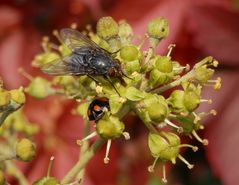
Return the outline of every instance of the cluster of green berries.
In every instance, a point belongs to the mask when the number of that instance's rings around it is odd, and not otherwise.
[[[221,78],[211,80],[218,62],[211,57],[207,57],[195,65],[191,70],[189,65],[183,66],[178,62],[172,59],[171,53],[175,45],[170,45],[168,53],[164,54],[156,54],[156,48],[161,40],[166,38],[169,33],[169,26],[167,21],[163,18],[157,18],[150,21],[147,28],[146,36],[139,39],[140,44],[136,44],[139,37],[134,35],[132,27],[125,21],[116,22],[112,17],[103,17],[97,22],[95,34],[89,25],[84,34],[102,48],[111,54],[113,58],[119,60],[122,70],[125,74],[122,79],[116,78],[111,78],[112,85],[102,77],[97,77],[98,83],[94,80],[86,76],[56,76],[50,81],[41,77],[34,78],[21,69],[20,72],[30,80],[29,86],[24,89],[29,95],[38,99],[42,99],[48,96],[57,94],[63,96],[67,99],[74,99],[78,104],[74,112],[82,116],[87,120],[89,111],[89,105],[96,97],[106,97],[109,101],[109,108],[101,107],[104,114],[100,119],[95,120],[95,131],[77,142],[80,145],[87,140],[97,135],[108,143],[104,160],[105,164],[109,162],[109,154],[111,141],[122,136],[126,139],[130,139],[129,133],[125,131],[125,124],[122,120],[129,112],[133,112],[138,116],[149,131],[148,138],[148,143],[149,149],[154,160],[153,164],[149,166],[148,171],[153,172],[157,162],[163,163],[163,176],[162,180],[166,183],[165,163],[170,161],[175,164],[177,158],[186,164],[190,169],[194,166],[188,162],[180,153],[181,147],[188,147],[195,151],[199,148],[195,146],[181,143],[181,136],[194,136],[201,144],[208,145],[208,140],[200,138],[196,131],[204,128],[201,122],[204,117],[210,114],[215,115],[217,111],[213,110],[207,113],[205,112],[198,113],[197,109],[202,102],[206,102],[211,103],[211,100],[203,99],[201,93],[204,86],[213,86],[215,90],[220,89],[221,83]],[[37,55],[31,64],[35,67],[42,68],[43,66],[63,57],[71,54],[71,50],[63,43],[57,30],[52,33],[59,39],[60,45],[50,42],[48,37],[43,38],[42,45],[44,52]],[[41,179],[33,184],[58,184],[59,182],[52,177],[48,176]],[[0,103],[3,102],[4,106],[12,102],[9,94],[9,101],[0,98]],[[144,51],[140,48],[145,44],[147,40],[148,49]],[[168,91],[170,94],[166,96],[162,92]],[[76,24],[72,24],[72,29],[76,29]],[[94,107],[96,110],[100,107]],[[25,155],[21,158],[25,159]]]

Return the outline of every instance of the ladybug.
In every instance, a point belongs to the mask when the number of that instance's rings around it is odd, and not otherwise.
[[[110,110],[109,103],[109,99],[105,97],[99,97],[95,99],[90,103],[90,104],[88,108],[88,112],[87,112],[89,120],[91,121],[95,120],[93,121],[98,121],[103,116],[105,111]]]

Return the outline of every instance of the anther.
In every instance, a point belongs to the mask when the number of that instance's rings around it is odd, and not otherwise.
[[[129,140],[130,138],[130,134],[127,132],[123,132],[122,135],[124,136],[125,140]]]
[[[170,56],[172,51],[175,46],[176,48],[176,45],[175,44],[171,44],[168,46],[168,50],[169,50],[167,54],[167,58],[168,57]]]
[[[97,134],[96,130],[95,132],[93,132],[81,140],[77,140],[76,143],[80,146],[82,146],[83,142],[88,140],[96,136]]]
[[[162,181],[165,183],[167,183],[166,172],[166,166],[167,165],[163,164],[163,176]]]
[[[54,160],[55,159],[53,155],[52,157],[51,155],[50,160],[47,171],[47,177],[50,177],[50,175],[52,168]]]
[[[208,143],[209,143],[207,139],[201,139],[195,130],[193,130],[192,133],[193,136],[200,142],[204,145],[206,145],[204,146],[208,145]]]

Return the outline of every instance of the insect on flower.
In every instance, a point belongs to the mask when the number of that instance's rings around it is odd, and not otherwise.
[[[64,57],[51,62],[47,64],[42,67],[42,71],[50,75],[70,75],[75,76],[86,75],[92,79],[97,82],[93,76],[102,76],[109,81],[119,95],[110,78],[111,77],[117,77],[123,82],[122,76],[127,76],[123,72],[119,61],[113,58],[109,52],[103,49],[84,35],[77,31],[72,29],[67,28],[60,31],[60,36],[65,45],[73,52],[69,55],[65,56]]]
[[[105,111],[109,110],[110,109],[109,104],[109,99],[105,97],[99,97],[95,99],[94,99],[90,104],[88,108],[88,112],[87,112],[89,120],[94,121],[92,120],[97,121],[104,115]]]

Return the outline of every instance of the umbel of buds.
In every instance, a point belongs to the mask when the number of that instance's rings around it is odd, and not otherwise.
[[[196,146],[181,143],[181,138],[186,136],[193,137],[198,141],[204,145],[208,144],[208,139],[201,139],[197,132],[204,128],[202,122],[204,117],[208,115],[215,115],[217,111],[213,110],[209,112],[198,112],[197,110],[201,103],[206,103],[211,104],[212,100],[203,98],[202,95],[203,88],[211,86],[216,90],[220,89],[221,85],[221,77],[214,78],[215,69],[219,63],[211,56],[205,58],[191,67],[187,63],[184,67],[170,55],[176,44],[170,44],[167,53],[159,55],[156,51],[156,47],[169,35],[169,26],[168,21],[164,18],[158,17],[150,21],[147,27],[146,36],[137,42],[131,26],[125,21],[116,21],[111,17],[102,17],[97,23],[95,32],[88,25],[84,34],[86,38],[82,35],[78,38],[61,38],[61,34],[56,30],[52,33],[59,41],[59,45],[50,42],[48,37],[43,38],[42,45],[44,52],[37,55],[34,59],[32,65],[41,69],[50,64],[58,65],[57,60],[64,56],[71,56],[72,52],[76,52],[73,47],[81,48],[89,50],[88,38],[95,42],[95,44],[102,48],[102,53],[107,53],[107,56],[112,58],[119,66],[118,76],[111,75],[105,76],[92,76],[89,74],[74,76],[66,71],[66,76],[57,76],[50,80],[45,79],[41,77],[33,77],[21,70],[20,72],[30,80],[29,86],[24,89],[32,97],[39,99],[45,98],[50,95],[59,94],[67,99],[72,99],[77,102],[77,106],[73,112],[84,117],[86,127],[89,128],[89,120],[87,120],[91,112],[97,115],[97,111],[100,112],[100,118],[92,121],[96,129],[92,133],[86,132],[83,139],[77,140],[83,151],[89,139],[98,136],[97,142],[102,141],[107,143],[104,163],[109,163],[110,160],[109,155],[111,143],[116,139],[122,136],[130,140],[129,133],[125,131],[125,124],[122,119],[129,113],[132,113],[140,118],[148,132],[148,146],[152,156],[155,160],[149,168],[150,172],[154,171],[157,163],[163,163],[163,181],[167,182],[166,175],[165,164],[169,162],[175,164],[177,158],[184,162],[190,170],[193,166],[180,153],[181,147],[189,147],[194,151],[198,150]],[[21,98],[13,93],[1,89],[0,94],[5,98],[0,98],[0,107],[5,107],[13,102],[18,103],[25,102]],[[96,99],[101,99],[107,100],[109,107],[101,109],[102,102],[92,107],[88,106]],[[144,43],[147,38],[149,45],[148,49],[142,50]],[[42,179],[42,183],[55,181],[49,177],[46,179]],[[88,152],[83,152],[82,156],[90,154],[95,150],[91,148]],[[26,160],[31,157],[21,154],[23,159]],[[71,29],[77,29],[75,23]],[[106,74],[113,74],[111,70]],[[95,53],[91,49],[89,53]],[[95,70],[90,68],[88,71]],[[77,34],[74,30],[70,30],[73,32]],[[62,70],[69,68],[60,68]],[[88,56],[84,55],[86,59]]]

